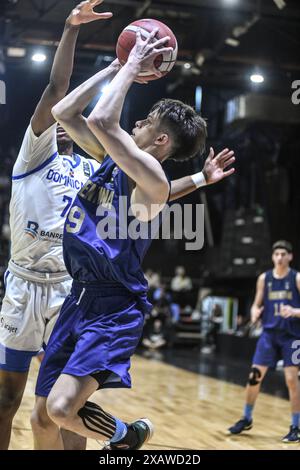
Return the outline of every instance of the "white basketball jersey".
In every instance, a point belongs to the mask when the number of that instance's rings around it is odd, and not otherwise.
[[[68,211],[76,194],[95,170],[99,168],[99,163],[90,160],[75,154],[71,156],[57,154],[56,123],[36,138],[30,125],[27,130],[17,159],[13,169],[12,182],[12,193],[10,205],[11,251],[11,258],[15,263],[24,268],[35,271],[52,273],[66,270],[63,259],[62,241],[64,224]]]

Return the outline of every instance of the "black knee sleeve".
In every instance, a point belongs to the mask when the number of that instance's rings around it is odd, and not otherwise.
[[[249,385],[251,386],[255,386],[259,384],[260,382],[261,376],[261,372],[258,368],[254,367],[252,367],[250,371],[248,382]]]

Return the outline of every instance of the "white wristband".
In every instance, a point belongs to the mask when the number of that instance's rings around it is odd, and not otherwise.
[[[207,183],[204,175],[203,172],[198,172],[198,173],[191,175],[191,177],[196,187],[198,188],[206,185]]]

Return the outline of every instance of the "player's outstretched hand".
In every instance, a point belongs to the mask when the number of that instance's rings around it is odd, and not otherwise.
[[[98,20],[109,19],[114,15],[110,12],[98,13],[94,11],[95,7],[103,3],[103,0],[87,0],[78,4],[72,11],[66,21],[69,24],[73,26],[79,26],[79,25],[91,22]]]
[[[210,148],[210,152],[206,160],[202,171],[205,177],[207,184],[212,184],[217,182],[233,174],[235,170],[234,168],[226,169],[235,162],[234,152],[226,148],[219,153],[215,156],[213,148]]]
[[[140,65],[140,70],[149,71],[156,75],[156,76],[161,77],[162,75],[157,69],[154,64],[156,56],[165,52],[169,52],[173,50],[171,47],[164,47],[164,45],[170,38],[169,36],[156,40],[155,37],[158,31],[158,28],[155,28],[144,41],[142,37],[140,29],[136,32],[136,43],[129,55],[128,62],[132,61]]]

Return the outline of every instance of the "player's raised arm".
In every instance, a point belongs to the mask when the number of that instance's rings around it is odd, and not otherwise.
[[[99,89],[103,83],[113,78],[120,69],[120,63],[116,60],[106,68],[97,73],[66,96],[52,108],[52,113],[54,117],[63,127],[74,141],[90,155],[98,161],[102,161],[105,154],[103,147],[99,141],[87,126],[86,118],[82,114],[84,110],[95,96],[99,93]]]
[[[171,187],[170,202],[191,193],[202,186],[214,184],[233,174],[235,170],[234,168],[228,169],[229,166],[235,162],[234,152],[226,148],[215,156],[214,151],[212,147],[206,160],[202,171],[198,173],[175,180],[171,181]]]
[[[112,13],[97,13],[93,11],[94,7],[102,3],[102,0],[91,0],[82,2],[73,9],[66,21],[64,31],[55,56],[50,76],[49,82],[36,108],[31,121],[32,129],[35,135],[39,136],[55,122],[51,112],[52,107],[64,97],[68,89],[73,68],[75,46],[79,30],[81,24],[88,23],[92,21],[111,17]]]
[[[153,72],[159,74],[152,63],[156,54],[171,50],[163,47],[168,37],[154,42],[156,31],[155,29],[144,42],[139,32],[137,34],[137,41],[129,56],[128,61],[118,73],[98,102],[88,119],[88,126],[100,141],[109,155],[117,164],[137,185],[137,190],[142,194],[141,199],[137,198],[136,202],[156,204],[162,204],[166,202],[169,192],[169,185],[160,163],[147,152],[140,149],[129,134],[120,127],[120,116],[126,95],[130,87],[142,69],[152,68]]]

